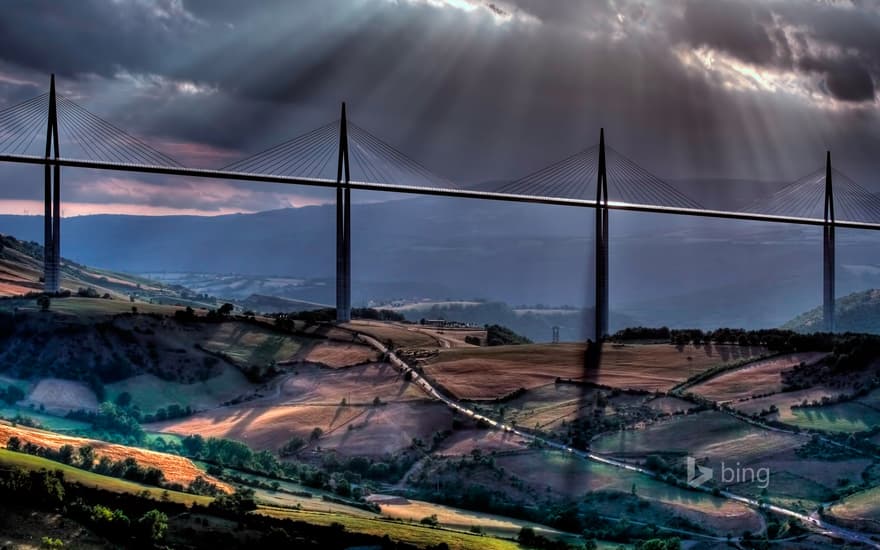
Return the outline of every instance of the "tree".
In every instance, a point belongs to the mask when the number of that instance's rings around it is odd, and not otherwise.
[[[303,448],[306,444],[305,440],[301,437],[295,436],[279,449],[279,455],[286,456],[295,454]]]
[[[12,435],[7,442],[7,449],[13,451],[21,451],[21,440],[17,437]]]
[[[218,313],[222,316],[227,316],[233,312],[234,308],[233,304],[229,303],[225,303],[218,308]]]
[[[435,514],[425,517],[420,520],[420,524],[427,525],[433,527],[437,527],[439,524],[438,516]]]
[[[65,444],[59,448],[59,453],[58,455],[59,461],[65,464],[72,464],[75,453],[75,450],[73,446],[68,444]]]
[[[138,521],[138,527],[142,535],[146,537],[154,543],[160,542],[164,537],[168,528],[168,519],[167,515],[155,509],[152,509],[144,514]]]
[[[310,441],[314,442],[315,441],[319,440],[323,435],[323,430],[319,427],[315,427],[312,431],[310,435]]]
[[[46,295],[42,295],[37,298],[36,302],[39,307],[41,311],[45,312],[49,311],[51,303],[50,298]]]
[[[95,455],[94,448],[88,445],[79,447],[78,452],[80,464],[82,468],[87,469],[91,469],[94,463],[95,459]]]
[[[219,511],[232,513],[239,515],[257,509],[257,505],[255,499],[253,489],[239,488],[232,494],[223,494],[214,499],[210,505],[210,507]]]
[[[196,457],[200,456],[205,447],[205,440],[200,434],[196,434],[185,437],[181,442],[184,451],[187,456]]]

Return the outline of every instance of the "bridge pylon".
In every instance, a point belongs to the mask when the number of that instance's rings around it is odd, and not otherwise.
[[[835,218],[832,179],[831,151],[826,151],[826,169],[823,237],[823,330],[827,332],[835,332],[835,322]]]
[[[350,181],[350,172],[346,107],[343,101],[341,109],[336,197],[336,320],[340,323],[351,321],[351,229],[350,225],[351,215],[350,202],[351,190],[348,185]]]
[[[60,289],[60,164],[52,164],[48,161],[53,157],[59,159],[59,141],[55,81],[53,73],[50,80],[49,104],[45,150],[44,181],[44,292],[56,294]]]
[[[607,176],[604,131],[604,127],[600,132],[597,177],[597,188],[595,214],[596,229],[595,234],[595,302],[594,341],[600,344],[608,330],[609,260],[609,217]]]

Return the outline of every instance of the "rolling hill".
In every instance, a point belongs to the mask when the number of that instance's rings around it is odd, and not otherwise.
[[[176,296],[182,291],[187,290],[182,287],[162,284],[145,278],[86,266],[62,257],[61,264],[62,277],[61,288],[75,293],[81,288],[86,289],[91,288],[99,295],[108,295],[115,299],[128,299],[133,295],[157,295]],[[43,247],[37,243],[23,241],[11,236],[0,234],[0,297],[18,296],[42,292]]]
[[[836,328],[837,332],[852,332],[880,334],[880,290],[873,289],[854,293],[837,299],[835,304]],[[817,307],[798,316],[787,323],[782,327],[801,332],[809,332],[822,330],[823,316],[822,307]]]
[[[478,298],[512,304],[569,305],[578,308],[592,307],[592,211],[588,209],[433,198],[353,204],[353,302],[356,307],[402,299],[460,300]],[[709,328],[732,326],[751,328],[779,326],[821,302],[821,246],[819,229],[746,222],[614,212],[611,217],[611,309],[644,325]],[[65,238],[62,253],[77,262],[130,273],[185,273],[235,275],[234,279],[187,286],[197,291],[227,298],[240,291],[320,304],[334,303],[334,206],[324,205],[255,213],[207,217],[178,216],[160,217],[102,215],[65,218],[61,223]],[[845,293],[880,287],[880,254],[870,233],[842,229],[838,234],[838,291]],[[37,216],[0,216],[0,231],[33,241],[41,239],[42,219]],[[276,278],[300,279],[306,283],[277,286]]]

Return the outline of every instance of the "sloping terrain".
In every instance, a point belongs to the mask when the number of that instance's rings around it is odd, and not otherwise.
[[[98,440],[60,435],[52,432],[20,426],[14,426],[4,421],[0,421],[0,447],[5,448],[10,438],[16,437],[23,443],[29,443],[56,451],[63,445],[70,445],[74,447],[91,446],[94,450],[97,460],[105,456],[114,461],[123,460],[132,456],[143,467],[154,467],[163,471],[166,481],[186,486],[199,476],[209,480],[225,491],[232,491],[231,486],[207,474],[199,468],[188,458],[142,449],[104,442]]]
[[[837,332],[854,332],[876,334],[880,334],[880,290],[875,289],[852,293],[835,301],[835,323]],[[784,325],[783,328],[805,333],[823,330],[823,308],[819,306],[796,317]]]
[[[38,243],[21,241],[12,236],[0,235],[0,297],[25,295],[34,292],[43,292],[43,248]],[[76,293],[79,288],[92,288],[100,296],[108,294],[114,298],[128,300],[130,295],[161,294],[172,294],[176,292],[172,287],[142,278],[121,273],[90,268],[62,257],[61,264],[62,278],[61,287]]]

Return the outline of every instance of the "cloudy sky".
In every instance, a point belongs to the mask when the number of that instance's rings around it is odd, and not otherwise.
[[[0,19],[0,109],[44,92],[53,71],[61,93],[188,165],[215,168],[336,119],[341,100],[348,101],[351,119],[440,174],[462,184],[516,178],[595,143],[604,125],[610,144],[663,178],[738,178],[791,181],[821,165],[826,148],[833,150],[837,167],[867,187],[880,191],[875,171],[880,134],[876,87],[880,80],[880,0],[657,0],[148,0],[6,1]],[[330,199],[319,190],[160,178],[69,170],[64,175],[64,215],[103,212],[219,214],[314,204]],[[39,169],[0,167],[0,213],[38,213],[41,187]]]

